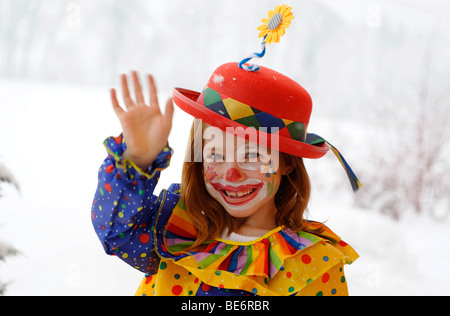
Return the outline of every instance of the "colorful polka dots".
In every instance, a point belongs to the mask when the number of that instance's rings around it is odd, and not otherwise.
[[[207,284],[203,283],[201,286],[202,291],[207,292],[209,291],[211,287]]]
[[[308,264],[311,263],[312,259],[310,258],[312,257],[307,254],[306,254],[302,256],[301,259],[304,264]]]
[[[150,242],[150,237],[147,233],[143,233],[139,236],[139,240],[142,244],[146,244]]]
[[[111,174],[114,170],[115,166],[112,164],[105,167],[105,172],[109,174]]]
[[[172,291],[173,295],[177,296],[181,294],[182,292],[182,287],[180,285],[176,285],[172,287]]]
[[[91,211],[92,223],[97,234],[108,254],[113,254],[143,272],[157,272],[160,259],[154,251],[152,225],[136,225],[136,223],[154,222],[155,215],[163,202],[172,203],[180,198],[176,195],[167,196],[166,202],[160,199],[158,204],[154,202],[159,198],[153,195],[160,172],[169,165],[168,156],[172,155],[172,150],[168,148],[160,153],[151,167],[145,172],[137,168],[131,163],[123,160],[121,156],[127,147],[121,134],[118,138],[110,137],[104,143],[108,154],[99,171],[98,177],[99,181],[97,191],[95,195]],[[142,220],[145,215],[147,220]]]
[[[323,260],[319,260],[324,256],[313,256],[314,250],[301,255],[299,260],[288,260],[283,267],[283,271],[272,279],[262,278],[254,284],[259,286],[251,286],[252,283],[248,283],[248,290],[227,288],[231,286],[218,281],[227,281],[222,270],[215,270],[211,271],[210,276],[205,278],[204,274],[200,273],[201,278],[194,273],[188,271],[169,260],[162,260],[159,266],[159,272],[154,275],[145,277],[141,284],[138,295],[173,295],[177,296],[182,295],[192,296],[227,295],[264,295],[264,289],[261,293],[261,285],[271,288],[275,287],[286,295],[334,296],[341,295],[348,295],[347,287],[345,277],[343,271],[343,262],[339,263],[324,273],[314,278],[307,278],[302,285],[302,278],[298,270],[307,271],[303,273],[309,273],[310,269],[314,272],[315,268],[311,263],[314,262],[322,262],[323,265],[327,263]],[[304,263],[302,259],[306,254],[311,260],[305,260],[308,264]],[[250,279],[242,277],[241,281],[235,281],[239,284],[245,280],[249,281]],[[258,278],[252,278],[251,280],[258,280]],[[209,284],[210,281],[215,284]]]
[[[105,190],[108,192],[112,192],[112,188],[110,183],[105,183]]]
[[[310,283],[310,285],[300,291],[297,295],[316,296],[347,296],[348,294],[347,284],[345,282],[345,278],[343,274],[342,263],[340,263],[326,272],[320,277],[314,281]]]
[[[172,295],[177,296],[188,295],[313,295],[322,296],[347,294],[347,285],[342,266],[357,258],[351,247],[342,241],[336,244],[312,235],[311,239],[305,237],[296,244],[289,240],[297,240],[294,232],[280,231],[280,239],[261,239],[260,244],[261,248],[241,247],[238,252],[228,251],[232,245],[217,245],[214,255],[219,258],[217,262],[205,260],[206,256],[198,255],[196,261],[189,261],[191,256],[180,257],[170,256],[174,248],[170,243],[164,244],[161,235],[169,217],[179,200],[179,184],[157,196],[153,195],[161,170],[168,166],[172,152],[170,148],[165,148],[158,156],[153,166],[144,171],[138,169],[131,163],[121,158],[126,146],[121,137],[105,141],[109,155],[100,169],[98,187],[90,214],[96,231],[107,252],[116,256],[146,274],[138,290],[137,295]],[[251,262],[260,262],[259,267]],[[269,257],[262,256],[263,253],[273,256]],[[231,265],[235,270],[227,270]],[[156,245],[158,254],[154,251]],[[199,264],[203,259],[204,265]]]

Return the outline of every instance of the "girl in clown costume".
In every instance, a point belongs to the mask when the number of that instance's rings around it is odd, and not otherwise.
[[[268,19],[263,19],[264,25],[258,28],[263,39],[263,52],[251,56],[240,63],[228,63],[217,68],[201,93],[178,88],[174,90],[173,99],[180,108],[195,117],[183,167],[181,184],[173,184],[157,196],[153,193],[162,170],[168,167],[173,152],[167,141],[172,125],[173,106],[172,99],[167,102],[164,114],[160,111],[153,78],[149,76],[150,104],[146,106],[136,71],[132,75],[136,100],[131,99],[126,75],[121,76],[125,110],[120,106],[114,88],[111,92],[113,108],[121,123],[123,134],[104,142],[108,155],[99,171],[99,182],[92,208],[93,226],[107,254],[116,256],[145,274],[136,295],[348,295],[343,265],[352,263],[358,256],[354,250],[323,224],[305,220],[303,214],[308,204],[310,185],[302,158],[320,158],[332,149],[346,170],[354,190],[359,189],[360,183],[338,151],[321,137],[306,132],[313,103],[306,90],[293,80],[273,70],[246,63],[252,57],[263,57],[266,44],[278,41],[293,17],[289,7],[283,5],[270,12]]]

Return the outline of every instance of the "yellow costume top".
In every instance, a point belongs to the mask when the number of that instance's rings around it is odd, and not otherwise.
[[[180,199],[165,225],[156,224],[155,233],[158,254],[161,258],[157,274],[145,276],[135,295],[262,295],[266,296],[279,295],[349,295],[343,269],[344,264],[350,264],[359,256],[353,249],[327,228],[320,237],[304,232],[294,232],[280,226],[260,238],[250,242],[237,242],[220,239],[205,243],[199,251],[187,253],[183,250],[192,245],[195,240],[196,230],[189,218]]]

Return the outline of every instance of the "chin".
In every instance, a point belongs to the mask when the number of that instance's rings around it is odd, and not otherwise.
[[[253,207],[250,209],[245,209],[241,210],[231,209],[226,206],[222,204],[222,205],[227,213],[233,217],[236,218],[247,218],[256,213],[258,209],[258,206]]]

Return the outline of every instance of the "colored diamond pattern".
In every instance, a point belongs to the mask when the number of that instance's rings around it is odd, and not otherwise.
[[[226,118],[231,119],[223,102],[221,101],[220,101],[213,104],[207,106],[208,108],[209,109],[217,113]]]
[[[296,140],[303,141],[305,140],[305,131],[304,124],[300,122],[292,122],[291,124],[287,125],[287,128],[291,136],[291,138]]]
[[[222,99],[219,93],[207,87],[206,87],[204,91],[203,92],[204,105],[207,107],[218,102],[222,102]]]
[[[249,127],[253,127],[257,129],[258,129],[262,126],[258,120],[255,115],[251,115],[240,119],[234,120],[237,122],[241,124]]]
[[[271,134],[272,130],[270,127],[278,127],[278,130],[274,128],[273,132],[275,133],[279,131],[280,136],[289,137],[296,140],[303,141],[305,140],[305,125],[301,122],[296,122],[286,119],[277,118],[270,114],[259,110],[231,98],[223,98],[218,92],[206,86],[203,92],[203,103],[207,108],[224,117],[239,123],[245,126],[252,127],[257,129],[261,127],[267,127],[267,132]]]
[[[265,127],[278,127],[278,129],[281,129],[285,127],[285,126],[284,122],[280,119],[273,116],[267,113],[263,112],[262,112],[255,115],[260,124]],[[272,128],[268,128],[267,133],[271,133]]]
[[[226,108],[231,119],[235,121],[241,118],[249,116],[254,115],[254,112],[251,107],[245,104],[231,98],[227,98],[223,100],[223,102]]]

